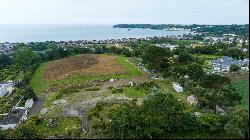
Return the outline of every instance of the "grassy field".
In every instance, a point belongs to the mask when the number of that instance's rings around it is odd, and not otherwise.
[[[46,66],[47,64],[47,62],[43,63],[42,63],[38,69],[37,69],[35,73],[32,77],[30,84],[30,85],[33,89],[37,95],[40,95],[43,89],[43,85],[44,86],[42,81],[42,77]]]
[[[147,95],[146,93],[148,92],[144,90],[138,90],[134,88],[130,87],[126,87],[125,89],[124,87],[122,94],[124,94],[129,97],[132,98],[141,98]]]
[[[112,56],[114,62],[113,63],[112,61],[113,65],[111,65],[103,63],[100,65],[104,66],[107,65],[108,69],[105,69],[106,67],[101,68],[99,64],[95,65],[91,65],[91,68],[87,70],[86,69],[81,67],[81,68],[85,70],[80,70],[81,72],[82,73],[72,74],[66,77],[65,75],[63,79],[47,81],[43,81],[43,76],[46,69],[49,63],[51,64],[51,62],[42,63],[41,65],[36,71],[31,80],[30,85],[38,95],[43,91],[48,89],[50,87],[62,84],[65,85],[70,84],[74,84],[85,83],[96,80],[108,80],[113,78],[118,79],[123,79],[133,77],[140,76],[143,74],[142,73],[135,65],[130,62],[129,62],[128,58],[121,56]],[[108,55],[100,55],[98,56],[99,58],[97,59],[103,59],[110,58],[110,56]],[[91,69],[95,69],[94,75],[87,75],[82,72],[87,72],[87,73],[92,70]],[[104,72],[106,71],[107,73]]]
[[[44,138],[48,138],[50,136],[64,136],[64,137],[68,135],[71,136],[76,134],[73,133],[77,133],[81,127],[81,120],[79,118],[75,117],[66,117],[62,118],[54,119],[52,124],[54,125],[50,127],[47,126],[48,122],[48,120],[42,120],[42,122],[38,123],[40,124],[36,126],[41,134],[44,134]]]
[[[242,104],[242,106],[247,107],[249,106],[249,81],[247,80],[244,80],[234,83],[234,85],[239,93],[241,94],[243,98],[241,102]]]

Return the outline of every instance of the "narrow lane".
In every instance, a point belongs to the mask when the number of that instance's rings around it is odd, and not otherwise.
[[[28,116],[34,115],[40,112],[45,98],[45,95],[43,95],[39,97],[37,101],[36,103],[35,101],[35,104],[33,108],[32,108],[28,114]]]

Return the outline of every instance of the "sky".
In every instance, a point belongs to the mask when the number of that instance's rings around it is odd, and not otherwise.
[[[132,23],[163,24],[249,24],[249,0],[0,0],[0,24],[112,24],[127,23],[134,24]]]

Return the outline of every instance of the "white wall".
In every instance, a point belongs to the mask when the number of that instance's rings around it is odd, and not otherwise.
[[[5,125],[0,125],[0,129],[3,130],[14,129],[15,128],[17,124],[7,124]]]

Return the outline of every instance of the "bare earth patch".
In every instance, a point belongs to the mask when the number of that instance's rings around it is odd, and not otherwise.
[[[85,55],[80,55],[66,58],[48,63],[48,64],[45,69],[45,71],[43,77],[43,81],[47,81],[60,80],[73,75],[80,75],[97,76],[102,75],[117,74],[121,74],[126,72],[124,68],[116,62],[115,57],[116,56],[102,56],[90,54],[83,54]]]
[[[232,73],[224,74],[226,77],[227,75],[228,79],[229,77],[232,82],[237,82],[243,80],[248,80],[249,82],[249,72],[236,72],[238,73]]]

